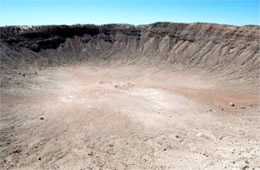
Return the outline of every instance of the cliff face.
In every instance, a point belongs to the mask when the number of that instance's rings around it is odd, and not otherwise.
[[[156,24],[138,26],[113,24],[100,26],[90,25],[58,26],[37,26],[31,27],[13,26],[0,28],[1,42],[0,40],[2,69],[13,67],[21,67],[32,63],[43,66],[54,65],[58,65],[64,63],[72,63],[94,61],[140,63],[150,63],[180,65],[185,67],[200,68],[208,71],[223,72],[226,74],[236,74],[242,77],[250,77],[258,78],[259,68],[259,40],[260,26],[246,26],[240,27],[224,25],[197,23],[191,24],[169,23],[154,23]]]

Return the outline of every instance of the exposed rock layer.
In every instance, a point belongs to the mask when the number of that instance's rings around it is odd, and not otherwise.
[[[25,26],[12,26],[0,28],[1,36],[1,53],[2,69],[4,70],[11,67],[21,67],[33,63],[43,66],[54,65],[59,65],[62,63],[71,63],[89,61],[101,61],[112,62],[117,60],[117,62],[142,63],[162,63],[179,65],[191,68],[201,68],[205,70],[232,75],[254,79],[258,79],[259,69],[259,26],[247,26],[239,27],[227,25],[208,24],[200,23],[189,24],[173,23],[154,23],[156,24],[138,26],[113,24],[100,26],[91,25],[55,26],[35,26],[31,27]]]

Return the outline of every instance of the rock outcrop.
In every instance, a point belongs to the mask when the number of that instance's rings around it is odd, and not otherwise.
[[[64,25],[54,26],[9,26],[0,28],[1,42],[0,40],[2,70],[23,67],[32,63],[43,66],[58,65],[65,63],[86,62],[90,61],[114,63],[112,61],[134,63],[157,63],[183,66],[183,68],[200,68],[212,72],[223,73],[226,75],[236,75],[253,79],[258,79],[260,63],[259,60],[259,50],[260,26],[244,26],[240,27],[227,25],[210,24],[202,23],[185,24],[179,23],[153,23],[155,24],[137,26],[118,24],[114,24],[98,26],[92,25],[78,25],[68,26]]]

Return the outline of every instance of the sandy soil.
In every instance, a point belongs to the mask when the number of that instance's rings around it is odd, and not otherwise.
[[[249,91],[242,88],[236,88],[232,85],[218,82],[211,76],[205,77],[201,74],[195,73],[184,74],[162,69],[127,66],[116,67],[84,65],[66,67],[59,67],[42,70],[35,70],[27,71],[25,77],[19,74],[12,76],[7,85],[1,88],[0,153],[0,169],[17,169],[21,170],[40,169],[84,170],[91,169],[196,169],[260,169],[260,124],[259,97],[255,89]],[[235,102],[235,107],[229,106],[230,102]]]

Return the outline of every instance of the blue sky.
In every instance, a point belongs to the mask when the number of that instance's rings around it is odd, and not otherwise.
[[[190,23],[193,22],[205,22],[236,25],[247,25],[249,24],[260,25],[260,0],[109,0],[29,0],[0,0],[0,25],[36,25],[59,24],[101,24],[114,23],[145,24],[161,21]]]

